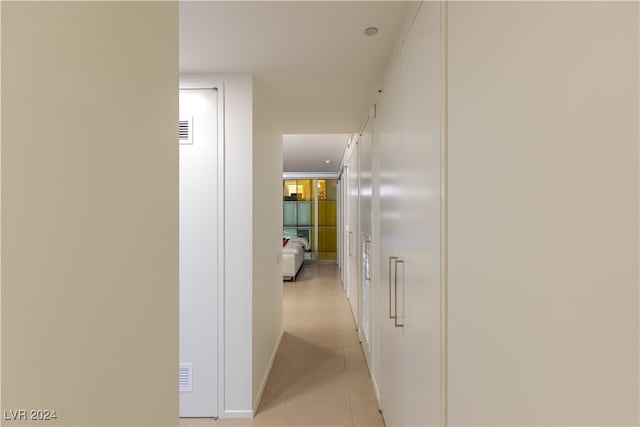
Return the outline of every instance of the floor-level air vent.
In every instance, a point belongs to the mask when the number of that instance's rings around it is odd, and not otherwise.
[[[191,118],[179,120],[179,144],[193,144],[192,134],[193,118]]]
[[[193,386],[193,376],[192,363],[179,363],[179,392],[192,392]]]

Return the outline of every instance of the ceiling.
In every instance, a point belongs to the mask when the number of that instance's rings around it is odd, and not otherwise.
[[[283,172],[307,172],[336,173],[338,172],[345,148],[350,134],[311,134],[301,135],[289,134],[283,136]],[[331,161],[326,164],[326,160]]]
[[[368,107],[380,84],[386,64],[400,35],[412,2],[394,1],[257,1],[182,1],[180,5],[180,73],[195,73],[247,72],[253,74],[256,81],[262,85],[272,106],[277,126],[285,133],[293,134],[342,133],[357,132],[365,117]],[[375,37],[364,36],[364,28],[376,26],[380,31]]]

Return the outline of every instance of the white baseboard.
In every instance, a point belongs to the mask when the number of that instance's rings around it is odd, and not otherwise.
[[[253,418],[254,414],[252,410],[224,410],[220,415],[221,420],[222,419],[233,418],[238,418],[242,419],[245,418],[249,418],[247,419]]]
[[[284,334],[284,328],[280,334],[271,356],[267,369],[263,378],[258,392],[253,406],[253,412],[257,411],[257,409],[261,400],[263,392],[269,377],[275,358],[276,354],[278,350]]]

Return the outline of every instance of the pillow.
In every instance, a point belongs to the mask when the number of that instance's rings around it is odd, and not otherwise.
[[[290,238],[291,243],[292,242],[298,242],[302,244],[305,250],[309,250],[310,249],[310,245],[307,239],[300,237],[294,237]]]

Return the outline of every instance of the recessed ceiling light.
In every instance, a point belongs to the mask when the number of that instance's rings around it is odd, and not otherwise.
[[[377,34],[378,33],[378,29],[375,27],[369,27],[364,30],[364,34],[368,36],[373,36]]]
[[[325,160],[326,165],[327,164],[331,163],[331,160]]]

